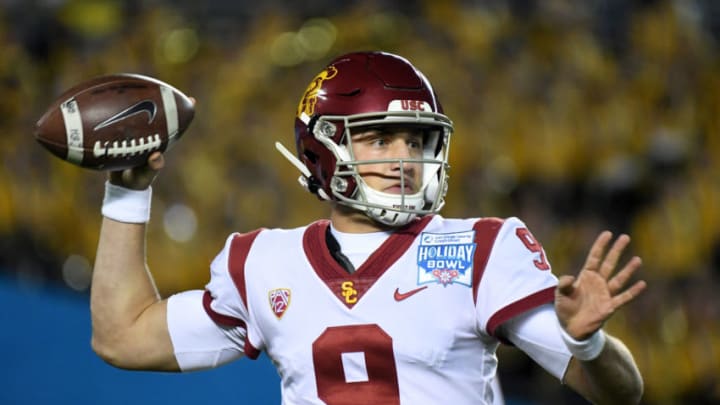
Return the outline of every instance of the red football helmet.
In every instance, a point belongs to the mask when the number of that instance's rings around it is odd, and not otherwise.
[[[372,218],[384,224],[399,226],[406,224],[417,216],[437,212],[442,208],[447,190],[448,148],[453,125],[444,113],[428,79],[407,60],[396,55],[380,52],[357,52],[338,57],[317,75],[308,86],[298,106],[295,122],[297,158],[278,143],[277,148],[303,173],[299,180],[304,187],[322,199],[335,201],[362,211]],[[360,128],[375,127],[389,125],[418,128],[424,132],[423,159],[389,159],[385,162],[422,163],[423,171],[423,183],[417,193],[389,194],[370,188],[358,173],[357,167],[364,163],[354,159],[350,134]]]

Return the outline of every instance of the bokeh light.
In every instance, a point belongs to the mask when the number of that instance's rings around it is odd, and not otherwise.
[[[196,31],[190,28],[181,28],[172,30],[162,37],[160,44],[162,58],[172,64],[182,64],[188,62],[197,54],[200,44]]]
[[[85,257],[77,254],[73,254],[68,256],[62,266],[62,276],[67,286],[77,291],[84,291],[88,289],[90,285],[92,274],[91,266],[89,260]]]
[[[170,239],[179,242],[189,242],[194,236],[197,229],[197,218],[195,212],[185,204],[175,203],[165,210],[163,217],[163,224],[165,232]]]

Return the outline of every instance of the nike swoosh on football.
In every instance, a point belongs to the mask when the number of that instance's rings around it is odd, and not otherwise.
[[[148,122],[149,125],[154,119],[157,108],[154,102],[150,100],[143,100],[122,111],[100,123],[93,128],[96,131],[103,128],[125,119],[133,115],[145,112],[149,115]]]
[[[421,291],[427,288],[429,286],[423,286],[418,288],[402,293],[399,292],[399,288],[396,288],[395,292],[394,293],[394,298],[396,301],[400,301],[404,300]]]

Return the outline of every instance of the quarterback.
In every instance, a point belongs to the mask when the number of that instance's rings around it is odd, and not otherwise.
[[[102,210],[103,216],[91,294],[94,351],[112,365],[127,369],[185,371],[212,368],[243,357],[254,359],[264,351],[279,369],[283,404],[493,404],[502,397],[496,388],[497,348],[502,343],[516,346],[561,382],[594,403],[639,403],[644,383],[631,354],[622,342],[602,330],[612,314],[643,291],[646,282],[627,283],[642,263],[636,256],[623,265],[617,263],[630,237],[602,232],[591,247],[584,265],[575,276],[555,277],[541,244],[519,218],[445,218],[440,215],[448,187],[448,154],[453,128],[427,78],[405,58],[384,52],[355,52],[338,57],[314,77],[301,98],[295,116],[296,154],[278,143],[275,147],[300,171],[300,185],[330,206],[330,216],[296,229],[261,229],[228,235],[210,267],[211,279],[204,290],[182,292],[161,300],[146,265],[145,226],[150,216],[151,184],[165,163],[161,153],[152,154],[145,166],[109,173]]]

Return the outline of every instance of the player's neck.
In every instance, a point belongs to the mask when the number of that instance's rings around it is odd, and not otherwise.
[[[330,219],[334,228],[339,231],[345,233],[368,233],[386,231],[391,231],[393,228],[373,220],[361,212],[357,210],[337,204],[336,204],[331,208]]]

